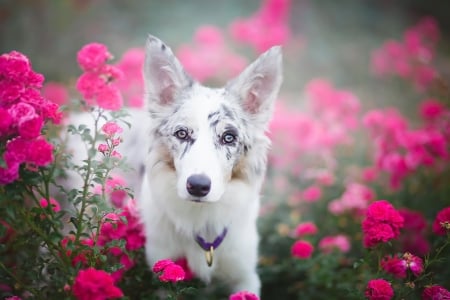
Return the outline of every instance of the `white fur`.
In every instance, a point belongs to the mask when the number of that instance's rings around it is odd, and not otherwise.
[[[256,272],[258,241],[256,222],[259,206],[259,194],[265,171],[266,153],[269,143],[264,133],[271,116],[274,101],[281,83],[281,53],[279,47],[275,47],[264,54],[237,78],[221,89],[210,89],[192,81],[168,47],[156,38],[150,36],[147,43],[145,67],[147,105],[151,113],[148,138],[151,144],[146,163],[146,172],[140,197],[140,208],[146,232],[146,255],[150,265],[161,259],[186,257],[190,268],[202,280],[209,282],[214,278],[228,284],[232,291],[247,290],[260,295],[260,281]],[[197,233],[210,241],[220,234],[226,226],[228,233],[222,244],[215,250],[212,267],[207,266],[204,250],[194,241]],[[192,196],[186,189],[187,177],[200,173],[211,179],[211,190],[205,197]],[[227,127],[236,126],[240,148],[219,144],[217,140]],[[177,126],[187,127],[192,133],[193,144],[181,155],[184,143],[172,135]],[[238,116],[227,120],[221,118],[212,126],[207,116],[220,110],[225,105]],[[245,142],[249,144],[249,150],[243,153],[242,146]],[[239,169],[240,175],[232,175]]]

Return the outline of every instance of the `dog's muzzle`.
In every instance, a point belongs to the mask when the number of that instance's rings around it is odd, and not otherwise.
[[[210,191],[211,187],[211,182],[210,178],[205,175],[201,174],[195,174],[197,175],[192,175],[187,178],[186,187],[187,190],[190,195],[197,197],[203,197],[207,195]]]

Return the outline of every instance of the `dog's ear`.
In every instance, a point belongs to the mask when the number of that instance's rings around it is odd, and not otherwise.
[[[265,130],[271,118],[275,100],[278,94],[282,80],[282,55],[280,46],[274,46],[262,55],[242,72],[238,77],[231,81],[226,85],[226,89],[239,97],[240,104],[250,117],[250,119]]]
[[[157,104],[163,106],[172,104],[181,90],[187,86],[192,85],[193,81],[185,72],[182,66],[169,47],[156,37],[149,35],[146,44],[146,48],[144,68],[144,73],[146,93],[148,105]]]

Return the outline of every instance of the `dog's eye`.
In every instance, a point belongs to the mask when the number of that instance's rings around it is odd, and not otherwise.
[[[188,134],[187,130],[183,129],[180,129],[178,130],[173,134],[179,139],[182,140],[184,140],[188,138]]]
[[[236,141],[236,135],[233,133],[229,132],[225,132],[222,136],[221,140],[223,144],[230,144]]]

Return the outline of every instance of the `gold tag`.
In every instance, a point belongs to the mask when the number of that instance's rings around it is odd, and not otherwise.
[[[206,260],[208,266],[211,267],[213,262],[214,247],[212,245],[209,250],[205,252]]]

